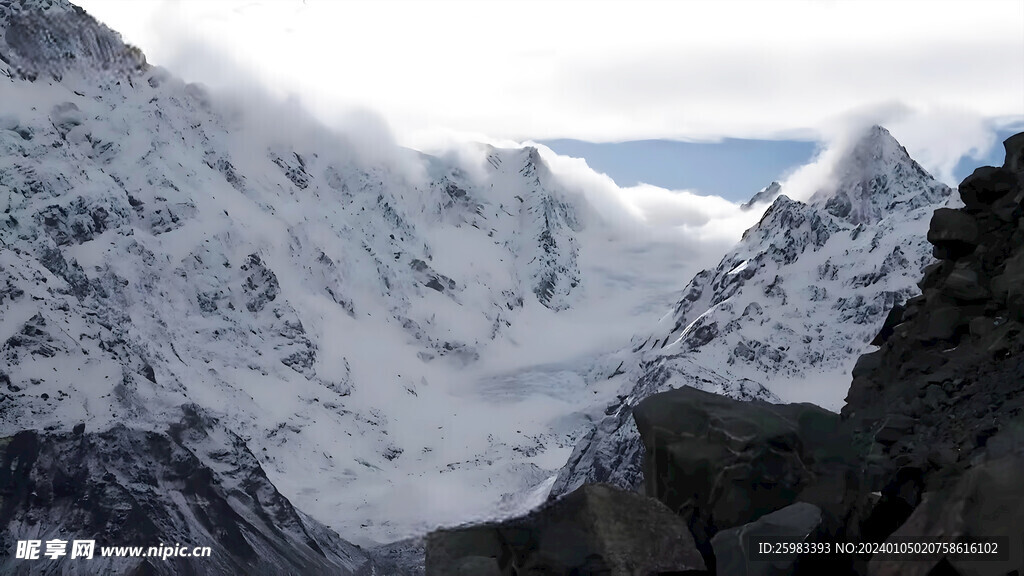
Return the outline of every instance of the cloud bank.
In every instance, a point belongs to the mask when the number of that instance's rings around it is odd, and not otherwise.
[[[1018,0],[906,2],[803,1],[753,2],[557,2],[539,6],[504,0],[476,3],[453,0],[432,1],[224,0],[218,2],[79,0],[84,7],[144,49],[150,61],[166,65],[187,80],[231,88],[256,80],[277,96],[301,95],[303,104],[329,125],[342,123],[351,110],[371,110],[387,119],[399,143],[417,148],[443,131],[472,132],[515,141],[566,138],[604,142],[654,138],[711,139],[723,136],[764,138],[807,137],[830,142],[836,117],[870,111],[936,176],[952,185],[951,167],[962,156],[980,155],[994,144],[993,130],[1001,120],[1024,119],[1024,8]]]

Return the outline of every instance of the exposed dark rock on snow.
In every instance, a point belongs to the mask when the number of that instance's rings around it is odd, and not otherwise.
[[[0,28],[6,32],[0,38],[0,66],[5,62],[13,67],[12,72],[24,78],[32,79],[45,74],[57,79],[70,71],[101,71],[126,75],[146,67],[145,57],[137,48],[123,43],[119,35],[93,19],[82,9],[63,0],[1,0],[0,5]]]
[[[367,549],[367,553],[371,558],[377,568],[377,573],[383,576],[425,576],[425,559],[426,537],[416,537],[410,539],[402,540]]]
[[[645,576],[655,574],[703,574],[705,566],[684,521],[655,500],[603,484],[590,484],[579,489],[557,502],[551,503],[525,517],[498,524],[487,524],[434,532],[428,537],[426,551],[426,572],[428,576],[494,576],[511,574],[537,576],[578,574],[583,575]]]
[[[745,210],[749,210],[754,207],[755,204],[772,202],[781,192],[781,183],[774,181],[771,184],[760,191],[753,196],[748,201],[741,205],[741,209]]]
[[[70,433],[50,433],[28,430],[0,440],[0,533],[5,554],[0,559],[0,572],[7,574],[59,573],[64,574],[136,573],[157,575],[282,574],[371,574],[372,564],[361,550],[341,540],[337,534],[296,510],[274,487],[242,440],[193,407],[186,406],[181,421],[161,433],[118,426],[103,432],[85,432],[83,424]],[[62,559],[16,560],[11,552],[17,539],[95,539],[97,548],[93,560]],[[100,546],[158,546],[162,544],[212,547],[210,557],[157,559],[133,558],[100,558]]]

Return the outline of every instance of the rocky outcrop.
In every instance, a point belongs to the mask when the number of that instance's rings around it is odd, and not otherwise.
[[[755,205],[772,202],[781,192],[781,184],[774,180],[770,185],[761,190],[753,196],[746,202],[739,207],[744,211],[752,209]]]
[[[860,358],[842,415],[863,453],[865,491],[882,490],[882,498],[850,526],[861,531],[861,538],[877,540],[914,535],[967,541],[1012,533],[1020,521],[1018,484],[1001,480],[1018,474],[1024,449],[1019,432],[1024,403],[1024,171],[1024,133],[1006,140],[1006,161],[1002,167],[981,167],[959,185],[964,208],[935,212],[928,236],[940,261],[928,268],[920,284],[923,295],[910,301],[878,351]],[[1007,562],[966,563],[954,558],[937,558],[932,564],[955,574],[1000,573],[1024,569],[1020,539],[1010,539]],[[871,563],[872,574],[928,573],[922,564],[910,568],[882,561]]]
[[[527,516],[500,524],[487,524],[433,532],[426,541],[426,575],[431,576],[536,576],[576,574],[580,575],[643,576],[663,574],[705,574],[705,566],[684,521],[657,501],[604,484],[589,484]]]
[[[970,467],[972,460],[984,453],[989,440],[1024,411],[1024,388],[1019,381],[1024,372],[1024,251],[1023,172],[1009,169],[1023,142],[1019,137],[1007,141],[1007,166],[979,168],[959,186],[966,207],[958,210],[942,209],[934,214],[928,236],[940,261],[928,268],[920,285],[924,295],[911,300],[879,350],[860,358],[843,413],[867,448],[870,476],[881,483],[903,467],[912,466],[924,471]]]
[[[578,442],[566,464],[560,471],[550,491],[551,497],[558,497],[568,493],[589,482],[606,482],[629,490],[642,491],[644,484],[643,464],[644,446],[633,422],[633,407],[646,397],[682,384],[732,398],[744,400],[779,400],[759,384],[747,380],[731,381],[689,360],[677,360],[647,367],[629,396],[622,397],[619,403],[606,408],[606,415],[591,432]]]
[[[839,416],[810,404],[772,404],[758,401],[742,402],[687,387],[649,397],[634,409],[634,417],[645,447],[644,470],[646,494],[660,500],[686,520],[707,563],[714,567],[715,561],[712,539],[720,530],[741,526],[798,501],[813,503],[835,515],[840,515],[851,485],[848,464],[852,459],[848,441],[839,430]]]
[[[860,357],[852,371],[852,383],[840,421],[792,406],[745,403],[684,389],[651,396],[633,412],[646,448],[644,470],[648,492],[685,516],[709,565],[729,574],[765,573],[768,565],[744,562],[738,535],[772,521],[771,512],[802,502],[822,510],[821,526],[809,521],[806,539],[836,542],[895,542],[910,538],[950,542],[973,542],[1003,535],[1006,556],[983,561],[943,553],[911,562],[891,557],[844,555],[795,559],[787,566],[796,573],[945,574],[1007,574],[1024,569],[1023,543],[1012,535],[1021,517],[1019,477],[1024,456],[1024,337],[1024,288],[1024,170],[1019,169],[1024,137],[1007,140],[1007,163],[1001,168],[980,168],[960,185],[965,208],[936,210],[927,236],[939,261],[927,268],[920,286],[923,294],[890,312],[874,342],[880,349]]]
[[[958,574],[1010,574],[1024,566],[1024,552],[1021,547],[1019,527],[1024,525],[1024,487],[1020,480],[1024,475],[1024,447],[1017,438],[1014,454],[986,458],[984,462],[979,462],[949,486],[934,492],[925,492],[918,506],[909,517],[889,538],[893,541],[912,541],[916,539],[927,542],[957,541],[968,542],[977,539],[1003,537],[996,544],[1007,549],[999,551],[1002,561],[982,561],[938,555],[914,562],[874,559],[868,564],[868,574],[875,576],[924,576],[937,573]]]
[[[162,432],[134,429],[121,425],[102,432],[86,432],[84,424],[67,433],[50,433],[28,430],[0,440],[0,538],[7,553],[0,558],[0,572],[7,574],[61,573],[66,574],[130,573],[159,575],[278,574],[369,575],[373,568],[365,553],[297,510],[275,488],[243,441],[194,407],[186,407],[181,421]],[[68,556],[33,560],[17,559],[11,553],[17,540],[96,540],[92,560],[73,560]],[[101,546],[157,547],[162,545],[212,548],[209,557],[134,558],[101,557]]]

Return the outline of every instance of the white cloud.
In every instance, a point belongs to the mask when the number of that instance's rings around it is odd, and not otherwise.
[[[827,145],[815,163],[789,176],[787,194],[804,198],[814,191],[852,130],[870,122],[885,124],[925,168],[952,185],[952,168],[963,154],[981,155],[994,145],[994,118],[1021,118],[1024,91],[1024,6],[1019,1],[957,2],[747,1],[527,3],[509,1],[279,1],[225,0],[219,2],[80,0],[84,7],[144,49],[152,63],[166,64],[176,74],[249,97],[255,84],[265,86],[271,100],[301,96],[301,104],[327,124],[353,133],[372,160],[394,151],[393,141],[461,156],[452,142],[470,140],[508,145],[512,141],[558,137],[613,141],[649,138],[784,137],[796,133],[818,137]],[[586,192],[605,217],[637,230],[677,235],[690,241],[719,243],[736,238],[756,217],[725,200],[647,186],[621,189],[580,162],[546,153],[553,171]]]
[[[652,137],[757,136],[795,128],[815,128],[838,112],[883,101],[900,100],[920,110],[940,106],[963,108],[984,117],[1021,113],[1024,87],[1024,14],[1018,1],[937,2],[609,2],[525,4],[508,1],[312,1],[124,2],[120,0],[82,0],[83,5],[140,45],[155,62],[174,65],[176,72],[211,84],[233,81],[209,66],[208,58],[180,57],[182,39],[201,38],[219,54],[226,54],[278,91],[301,93],[320,115],[329,116],[342,105],[379,110],[401,134],[444,128],[516,139],[558,137],[611,140]]]
[[[757,222],[763,210],[742,211],[738,204],[716,196],[703,196],[687,190],[671,190],[646,184],[630,187],[620,187],[608,176],[596,172],[582,159],[558,155],[546,147],[531,143],[539,149],[544,160],[559,183],[573,192],[583,195],[603,219],[634,239],[644,237],[654,240],[670,240],[693,252],[697,261],[709,256],[715,258],[740,238],[742,232]]]

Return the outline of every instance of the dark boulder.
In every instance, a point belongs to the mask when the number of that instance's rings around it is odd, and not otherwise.
[[[977,169],[959,185],[959,190],[967,212],[974,213],[989,209],[1001,199],[1008,195],[1017,185],[1017,176],[1009,170],[999,167],[984,166]]]
[[[949,257],[956,258],[964,256],[973,252],[978,243],[979,235],[978,227],[975,218],[961,211],[948,208],[940,208],[933,213],[928,233],[927,240],[935,246],[936,257],[942,258]]]
[[[988,290],[981,286],[977,272],[969,268],[956,268],[945,279],[941,287],[942,292],[954,300],[963,303],[976,302],[986,300],[990,294]]]
[[[503,522],[436,531],[428,535],[426,547],[426,576],[485,575],[491,574],[524,576],[569,575],[646,576],[654,574],[704,574],[705,566],[684,521],[655,500],[605,484],[588,484],[524,517]]]
[[[1024,173],[1024,132],[1013,135],[1004,141],[1005,157],[1003,168],[1013,173],[1019,174]]]
[[[900,304],[895,304],[890,310],[879,332],[870,344],[874,346],[879,346],[892,336],[896,327],[903,321],[903,316],[906,308]]]
[[[847,487],[847,463],[851,461],[849,443],[839,431],[839,416],[811,404],[773,404],[759,401],[743,402],[687,387],[649,396],[634,409],[634,417],[645,447],[644,471],[647,495],[657,498],[686,519],[709,565],[714,559],[711,540],[718,531],[746,524],[800,500],[805,500],[830,510],[842,509]]]

